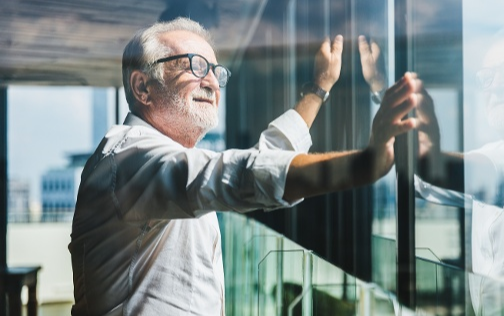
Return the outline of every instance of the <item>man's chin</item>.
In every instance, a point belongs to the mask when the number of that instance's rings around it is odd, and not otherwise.
[[[218,125],[218,119],[216,119],[213,123],[209,124],[205,131],[205,135],[210,131],[217,127]]]
[[[200,135],[197,139],[196,144],[200,142],[208,133],[209,132],[214,129],[217,125],[210,127],[204,130],[203,129]]]
[[[200,125],[201,135],[198,141],[202,139],[206,134],[218,126],[218,118],[210,122],[205,122],[205,124],[202,124]]]

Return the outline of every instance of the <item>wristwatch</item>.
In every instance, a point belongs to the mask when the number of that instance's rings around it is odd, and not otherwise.
[[[379,91],[371,91],[371,99],[375,104],[380,105],[382,100],[385,93],[385,89],[383,89]]]
[[[329,92],[324,90],[314,82],[304,83],[301,89],[301,97],[302,97],[306,94],[312,93],[318,96],[322,99],[322,103],[323,103],[327,100],[329,96]]]

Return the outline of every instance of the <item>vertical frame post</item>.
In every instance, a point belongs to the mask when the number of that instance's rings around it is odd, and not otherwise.
[[[397,181],[397,243],[397,297],[400,303],[412,309],[415,309],[416,303],[416,275],[415,252],[415,199],[414,176],[416,161],[416,154],[417,134],[413,131],[406,134],[396,137],[394,148],[395,154],[395,161]],[[411,60],[409,57],[412,48],[410,44],[411,37],[408,20],[411,16],[408,7],[408,0],[395,0],[394,4],[395,18],[395,76],[396,80],[402,77],[409,67]],[[411,112],[408,116],[414,115]]]
[[[5,274],[7,267],[7,209],[8,205],[7,196],[8,192],[7,191],[8,180],[7,171],[7,87],[0,87],[0,309],[6,309]],[[0,314],[5,314],[7,310],[0,310]]]
[[[115,124],[118,125],[120,124],[119,119],[120,106],[119,97],[119,87],[116,87],[115,90]]]

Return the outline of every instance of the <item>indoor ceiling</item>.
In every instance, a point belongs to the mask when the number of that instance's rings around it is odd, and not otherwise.
[[[121,62],[122,50],[133,34],[139,29],[149,25],[160,19],[168,19],[180,15],[190,16],[212,30],[221,58],[231,59],[247,42],[251,37],[256,23],[267,0],[123,0],[113,1],[91,0],[3,0],[0,12],[0,85],[74,85],[97,86],[121,86]]]

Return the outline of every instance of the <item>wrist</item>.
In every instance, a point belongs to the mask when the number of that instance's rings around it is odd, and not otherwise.
[[[374,78],[368,81],[369,87],[370,87],[371,97],[372,101],[377,104],[381,104],[384,95],[386,90],[383,77],[381,76],[375,76]]]
[[[314,80],[313,83],[317,85],[322,89],[325,91],[330,91],[331,89],[334,84],[334,82],[330,81],[329,82],[324,80]]]
[[[369,80],[365,80],[367,81],[371,91],[373,92],[377,92],[385,90],[385,79],[382,75],[378,73],[370,79]]]
[[[318,84],[314,82],[309,82],[302,85],[301,90],[301,97],[303,97],[308,94],[313,94],[317,96],[321,99],[323,104],[328,98],[329,96],[329,90],[326,90]]]
[[[383,89],[379,91],[375,91],[371,90],[371,99],[373,102],[374,103],[379,105],[383,99],[383,97],[385,93],[385,89]]]

